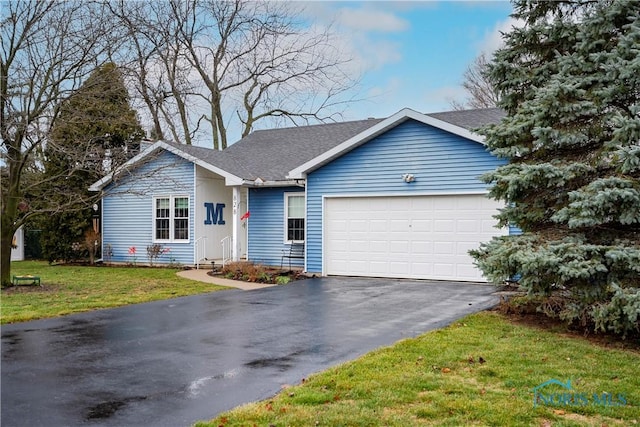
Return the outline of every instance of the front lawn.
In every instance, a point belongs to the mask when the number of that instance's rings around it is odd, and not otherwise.
[[[114,307],[226,289],[220,286],[185,279],[177,276],[177,269],[164,268],[122,267],[56,266],[40,261],[12,262],[12,275],[32,275],[41,277],[41,286],[24,285],[2,289],[0,304],[2,324],[57,316],[97,309]]]
[[[524,425],[547,426],[619,426],[640,425],[640,352],[637,346],[595,343],[584,338],[565,334],[562,328],[547,330],[514,323],[508,318],[495,312],[483,312],[468,317],[448,327],[377,350],[361,358],[302,380],[302,384],[288,387],[272,399],[247,405],[228,412],[197,426],[397,426],[436,425],[455,426]],[[219,290],[224,288],[177,277],[175,269],[153,268],[51,266],[44,262],[26,262],[12,263],[12,274],[41,276],[42,287],[25,285],[2,290],[1,309],[2,324]],[[534,388],[550,380],[570,385],[570,389],[554,384],[543,387],[534,407]]]
[[[640,352],[636,349],[608,348],[602,344],[595,344],[583,338],[512,323],[509,319],[495,312],[483,312],[468,317],[446,328],[433,331],[415,339],[404,340],[393,346],[375,351],[359,359],[312,376],[299,385],[286,388],[272,399],[247,405],[225,413],[208,422],[199,422],[197,426],[416,426],[624,426],[640,425]],[[552,379],[570,384],[570,390],[557,385],[544,386],[534,408],[534,388]]]

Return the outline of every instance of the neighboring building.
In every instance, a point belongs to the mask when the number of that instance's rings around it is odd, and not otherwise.
[[[305,258],[292,261],[307,272],[325,275],[340,275],[474,281],[484,281],[467,252],[496,235],[509,234],[509,229],[497,229],[493,216],[502,205],[485,197],[488,187],[477,178],[505,162],[487,153],[482,138],[471,130],[498,121],[505,115],[499,108],[425,114],[405,109],[388,118],[257,131],[222,151],[158,141],[139,154],[114,175],[109,175],[93,185],[90,190],[103,192],[103,245],[109,245],[111,260],[117,262],[146,261],[146,247],[155,243],[171,250],[158,261],[197,264],[206,259],[245,259],[271,265],[280,265],[282,253],[293,241],[305,244]]]
[[[24,248],[25,249],[24,227],[20,227],[15,233],[12,240],[11,261],[23,261],[25,258]]]

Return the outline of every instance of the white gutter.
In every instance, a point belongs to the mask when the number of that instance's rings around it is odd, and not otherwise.
[[[305,187],[306,183],[304,179],[291,179],[293,180],[275,181],[254,181],[244,180],[242,185],[246,187],[256,188],[267,187],[290,187],[292,186]]]

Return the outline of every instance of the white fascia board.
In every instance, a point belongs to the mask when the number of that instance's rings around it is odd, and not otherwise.
[[[100,191],[110,182],[111,182],[113,175],[111,174],[106,175],[106,176],[92,184],[88,189],[88,190],[92,192],[96,192]]]
[[[248,181],[246,180],[243,182],[246,187],[258,188],[267,187],[306,187],[306,181],[298,179],[291,179],[293,180],[277,181],[262,181],[259,183],[255,181]]]
[[[219,168],[201,160],[177,148],[162,141],[158,141],[132,158],[120,167],[121,170],[127,170],[141,162],[147,157],[158,150],[163,149],[176,155],[203,168],[219,175],[225,178],[225,184],[228,186],[242,185],[244,180]],[[89,187],[89,191],[100,191],[113,180],[114,173],[110,173]]]
[[[408,108],[404,108],[395,114],[322,154],[298,167],[290,171],[286,178],[293,179],[305,179],[307,173],[329,162],[351,150],[409,119],[412,119],[479,143],[484,144],[484,137],[459,126],[446,122]]]

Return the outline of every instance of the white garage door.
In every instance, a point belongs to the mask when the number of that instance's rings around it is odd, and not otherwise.
[[[440,196],[385,197],[329,198],[325,200],[324,245],[323,249],[325,274],[359,276],[469,281],[486,281],[468,254],[468,250],[477,248],[481,242],[487,242],[494,236],[508,233],[507,229],[495,229],[496,220],[492,217],[502,205],[481,195],[448,195]]]

